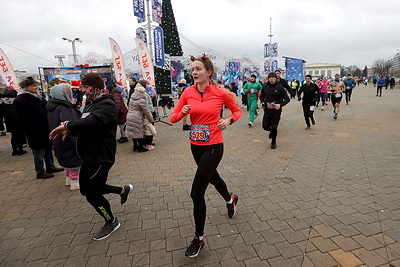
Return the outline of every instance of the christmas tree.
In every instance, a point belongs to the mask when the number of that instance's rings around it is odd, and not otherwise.
[[[165,54],[169,54],[171,56],[182,56],[183,54],[182,48],[176,23],[175,18],[172,7],[171,0],[162,0],[162,17],[161,21],[160,26],[163,30],[164,34],[164,48]],[[155,66],[155,77],[157,92],[163,94],[171,94],[171,84],[170,69],[166,70]]]

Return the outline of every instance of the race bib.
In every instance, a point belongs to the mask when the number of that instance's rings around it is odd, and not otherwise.
[[[335,96],[336,98],[340,98],[342,96],[341,93],[336,93]]]
[[[193,125],[191,125],[191,131],[190,129],[189,139],[192,141],[209,142],[210,140],[210,127],[209,125],[195,124]]]
[[[350,86],[347,86],[346,89],[350,89]]]
[[[275,107],[275,103],[273,102],[267,102],[267,108],[269,109],[273,109]]]
[[[310,106],[310,111],[314,111],[315,110],[315,106]]]

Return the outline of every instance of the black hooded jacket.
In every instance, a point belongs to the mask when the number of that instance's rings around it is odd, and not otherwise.
[[[82,116],[79,120],[72,121],[67,124],[67,128],[73,135],[77,135],[77,151],[80,158],[85,162],[114,164],[115,160],[116,146],[117,114],[116,104],[112,95],[108,94],[105,94],[92,101],[88,101],[85,106]]]

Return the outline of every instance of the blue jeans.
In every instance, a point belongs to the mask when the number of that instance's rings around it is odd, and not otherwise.
[[[45,148],[41,149],[32,149],[34,160],[35,169],[37,174],[42,174],[46,172],[44,168],[43,159],[44,161],[47,169],[55,167],[52,152],[52,148]]]

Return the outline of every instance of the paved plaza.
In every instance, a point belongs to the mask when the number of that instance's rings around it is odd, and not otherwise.
[[[102,219],[80,194],[64,186],[65,179],[63,173],[57,173],[55,178],[47,180],[35,179],[32,152],[22,156],[11,157],[10,133],[0,139],[0,266],[248,266],[400,266],[400,89],[383,90],[383,97],[375,97],[375,88],[369,85],[355,88],[352,102],[347,107],[344,102],[338,119],[334,122],[330,105],[322,112],[319,107],[315,110],[316,124],[310,131],[306,131],[300,102],[293,100],[283,108],[281,123],[278,130],[277,149],[271,151],[267,134],[261,128],[262,110],[252,129],[247,126],[248,112],[244,108],[242,118],[225,131],[225,153],[218,169],[229,190],[239,195],[236,217],[228,219],[225,202],[210,184],[206,194],[207,212],[205,232],[205,246],[197,258],[186,258],[183,253],[195,234],[190,189],[196,167],[191,155],[187,132],[182,131],[182,123],[171,126],[160,122],[156,124],[158,134],[155,138],[156,149],[145,153],[133,153],[131,143],[118,144],[115,164],[110,172],[109,183],[114,185],[133,184],[134,189],[127,203],[121,206],[117,195],[108,195],[114,214],[121,223],[121,228],[104,241],[93,241],[92,237],[104,226]]]

